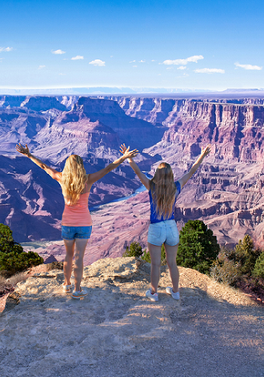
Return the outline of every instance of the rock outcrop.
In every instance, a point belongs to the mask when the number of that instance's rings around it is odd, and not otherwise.
[[[173,299],[165,293],[165,287],[170,284],[167,269],[163,270],[159,290],[159,301],[155,303],[148,300],[144,295],[149,286],[149,264],[131,258],[101,259],[84,270],[83,286],[87,287],[89,295],[81,300],[75,300],[62,292],[63,274],[60,270],[38,273],[18,285],[15,291],[8,300],[0,322],[0,372],[2,377],[17,376],[53,377],[62,375],[66,377],[84,376],[99,377],[163,376],[174,377],[176,373],[187,377],[224,376],[244,377],[253,376],[261,376],[263,371],[263,310],[240,292],[221,285],[194,270],[180,268],[180,302]]]

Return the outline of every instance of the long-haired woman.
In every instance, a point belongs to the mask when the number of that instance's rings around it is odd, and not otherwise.
[[[80,286],[83,274],[83,259],[86,246],[92,231],[92,221],[88,206],[88,200],[92,184],[120,165],[125,159],[134,157],[138,154],[137,150],[130,151],[128,147],[123,155],[118,159],[104,168],[95,173],[90,174],[86,174],[82,158],[75,154],[68,157],[65,163],[63,171],[59,172],[48,166],[30,153],[27,144],[24,148],[21,144],[17,144],[16,150],[29,158],[60,184],[62,189],[65,205],[62,217],[62,236],[66,249],[66,254],[64,264],[64,271],[65,281],[63,288],[66,293],[72,293],[71,277],[73,256],[75,256],[74,271],[75,284],[72,298],[80,298],[86,295],[87,291]]]
[[[179,240],[179,235],[174,217],[174,211],[176,200],[183,187],[200,166],[205,156],[210,153],[210,144],[204,149],[202,149],[201,154],[188,172],[175,182],[173,173],[170,165],[165,162],[161,162],[157,168],[153,178],[150,180],[143,174],[132,158],[128,158],[130,165],[139,178],[142,183],[149,192],[150,204],[150,223],[148,233],[148,248],[151,258],[151,288],[146,292],[146,296],[153,301],[158,301],[158,295],[157,291],[160,274],[161,254],[161,247],[164,243],[166,253],[166,257],[172,282],[172,287],[167,287],[166,292],[172,296],[175,300],[180,300],[179,287],[179,274],[176,259]],[[120,146],[120,151],[125,154],[127,150],[124,144]]]

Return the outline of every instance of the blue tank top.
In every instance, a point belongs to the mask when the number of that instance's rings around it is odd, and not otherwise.
[[[150,221],[151,223],[155,223],[167,220],[173,220],[174,218],[174,212],[176,200],[181,191],[181,186],[179,181],[176,181],[175,184],[176,188],[175,201],[173,205],[173,208],[171,216],[168,218],[164,218],[163,215],[159,219],[156,211],[156,204],[153,199],[152,197],[151,190],[149,190],[150,204]]]

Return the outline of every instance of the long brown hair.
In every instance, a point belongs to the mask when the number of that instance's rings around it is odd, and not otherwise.
[[[172,213],[175,200],[176,188],[174,181],[174,176],[170,165],[165,162],[161,162],[157,169],[154,176],[150,181],[150,188],[152,196],[156,205],[156,213],[160,219],[162,215],[165,219],[170,217]]]
[[[67,158],[62,174],[62,180],[61,185],[63,194],[66,200],[71,205],[75,204],[79,199],[81,193],[84,189],[86,181],[86,172],[84,167],[82,158],[77,155],[72,155]]]

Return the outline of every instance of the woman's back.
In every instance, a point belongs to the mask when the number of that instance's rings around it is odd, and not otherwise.
[[[92,225],[92,221],[88,206],[88,201],[90,192],[89,189],[87,182],[85,186],[85,187],[79,198],[75,204],[71,205],[70,201],[68,199],[64,197],[65,202],[65,206],[64,211],[62,217],[62,225],[69,226],[90,226]]]
[[[174,219],[174,213],[175,203],[178,196],[180,194],[181,188],[179,181],[178,180],[175,184],[176,190],[171,213],[170,212],[168,216],[164,213],[160,213],[162,214],[157,213],[157,204],[155,199],[155,195],[153,195],[153,193],[155,194],[155,185],[152,186],[152,191],[151,189],[149,190],[150,206],[150,222],[152,223],[156,223],[161,221],[170,220]]]

